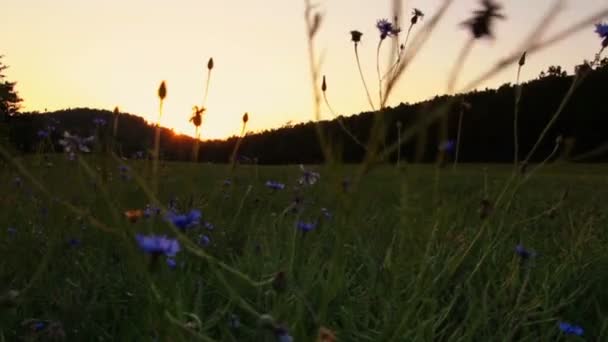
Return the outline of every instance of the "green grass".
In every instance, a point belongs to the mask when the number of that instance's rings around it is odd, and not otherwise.
[[[241,166],[236,169],[231,187],[222,185],[230,172],[230,166],[170,163],[161,168],[159,201],[165,205],[175,197],[181,211],[198,208],[215,229],[196,228],[181,235],[183,249],[177,256],[178,268],[169,269],[162,258],[155,263],[138,248],[133,235],[152,232],[176,236],[176,232],[162,217],[129,223],[121,212],[141,208],[151,201],[135,179],[121,180],[115,163],[92,158],[81,164],[54,156],[52,168],[41,166],[36,158],[20,160],[33,178],[41,180],[47,195],[23,175],[21,187],[12,183],[18,172],[11,166],[3,166],[0,220],[0,341],[51,339],[53,321],[70,341],[148,341],[214,340],[229,341],[275,341],[272,331],[259,326],[260,315],[269,313],[277,324],[286,326],[296,342],[314,340],[321,325],[332,330],[340,341],[504,341],[605,340],[608,335],[608,295],[603,286],[608,282],[607,218],[603,199],[608,198],[608,165],[549,165],[518,187],[523,177],[512,178],[510,166],[461,165],[456,169],[429,166],[379,167],[343,192],[342,179],[356,176],[357,166],[316,167],[321,174],[320,183],[294,190],[301,173],[298,166],[265,167]],[[297,220],[313,221],[322,217],[321,208],[330,209],[332,219],[322,218],[316,229],[304,235],[295,228]],[[584,326],[584,338],[562,335],[557,326],[559,319]],[[93,170],[109,168],[112,177],[103,186],[86,174],[85,164]],[[538,257],[523,263],[513,249],[519,242],[536,251]],[[141,162],[125,162],[148,185],[150,165]],[[482,199],[488,199],[495,207],[488,219],[481,219],[479,210]],[[263,185],[270,178],[288,184],[284,191],[272,191]],[[207,234],[212,242],[208,247],[195,248],[200,234]],[[34,333],[31,322],[45,321],[48,328]],[[230,315],[237,315],[241,324],[237,329],[230,328]],[[303,201],[296,213],[292,210],[296,195]],[[284,272],[286,283],[274,281],[277,272]],[[70,248],[69,239],[81,239],[81,245]],[[13,226],[17,231],[13,236],[5,230]],[[80,213],[65,207],[70,202]]]

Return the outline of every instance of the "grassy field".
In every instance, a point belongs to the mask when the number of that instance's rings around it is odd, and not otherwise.
[[[16,161],[28,174],[20,173],[15,165],[4,164],[0,172],[0,341],[36,340],[101,341],[335,341],[541,341],[574,340],[603,341],[608,340],[608,221],[605,201],[608,197],[608,165],[548,165],[538,172],[514,176],[510,166],[463,165],[439,169],[433,166],[379,167],[358,179],[357,166],[308,167],[321,175],[316,184],[297,184],[303,173],[297,165],[274,167],[238,166],[233,173],[229,166],[180,163],[162,164],[157,201],[150,186],[150,165],[143,161],[124,161],[125,169],[117,162],[90,158],[71,162],[61,155],[45,160],[39,157]],[[164,255],[146,253],[139,245],[135,235],[155,233],[179,239],[181,248],[170,267]],[[170,207],[176,214],[198,209],[203,213],[200,221],[180,231],[165,216]],[[582,337],[560,331],[560,321],[583,327]],[[136,212],[128,220],[124,211],[146,208],[147,204],[161,209],[147,217]],[[273,190],[264,184],[270,180],[285,183],[285,189]]]

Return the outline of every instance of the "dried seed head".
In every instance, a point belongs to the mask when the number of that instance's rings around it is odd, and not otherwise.
[[[165,81],[162,81],[159,87],[158,91],[158,95],[161,101],[165,99],[167,94],[167,91]]]
[[[351,40],[356,44],[359,43],[363,34],[359,31],[355,30],[351,31],[350,32],[351,36]]]
[[[323,77],[322,86],[321,88],[324,93],[327,89],[326,79],[325,74]]]
[[[247,112],[243,115],[242,120],[245,125],[248,121],[249,117],[248,118],[248,114]]]
[[[208,61],[208,62],[207,66],[208,70],[212,70],[214,66],[214,63],[213,58],[210,58]]]
[[[524,65],[526,60],[526,53],[528,52],[523,52],[523,53],[519,60],[519,63],[518,63],[520,67]]]

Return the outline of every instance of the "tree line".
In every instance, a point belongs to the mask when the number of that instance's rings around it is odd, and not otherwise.
[[[248,134],[240,141],[237,160],[242,163],[279,164],[292,163],[322,163],[324,158],[317,134],[317,124],[329,142],[335,156],[343,162],[354,163],[362,161],[366,151],[351,136],[362,142],[367,141],[374,119],[380,115],[384,130],[384,147],[395,145],[400,133],[425,121],[439,108],[446,109],[447,139],[455,141],[460,127],[459,162],[512,162],[514,157],[514,137],[513,126],[517,85],[507,83],[497,88],[447,96],[439,96],[414,104],[405,103],[376,112],[363,112],[356,115],[318,122],[309,122]],[[558,109],[569,90],[577,73],[584,78],[576,87],[574,92],[530,160],[539,161],[551,154],[559,136],[562,143],[558,157],[571,158],[588,153],[608,142],[608,110],[605,104],[605,86],[608,82],[608,59],[603,59],[597,68],[591,69],[587,61],[576,67],[574,75],[570,75],[559,66],[551,66],[536,79],[521,84],[518,132],[520,160],[533,148],[539,136]],[[117,151],[125,157],[146,156],[153,143],[155,126],[134,115],[87,108],[68,109],[46,113],[31,112],[17,113],[19,98],[13,89],[14,83],[0,83],[0,102],[6,102],[0,109],[0,133],[7,144],[20,153],[40,152],[41,142],[58,142],[64,131],[83,136],[113,134],[114,119],[118,123],[115,140]],[[440,122],[432,122],[401,145],[401,161],[432,162],[436,160],[438,150],[445,142],[446,136],[441,134]],[[168,160],[192,160],[193,138],[177,134],[166,128],[161,128],[161,156]],[[239,137],[234,136],[226,139],[205,141],[200,144],[199,162],[229,163]],[[592,155],[586,162],[608,161],[608,153]],[[385,160],[393,163],[397,157],[396,148]],[[43,152],[62,151],[56,143],[57,149],[47,149]]]

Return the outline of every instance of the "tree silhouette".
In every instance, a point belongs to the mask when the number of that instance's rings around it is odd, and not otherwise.
[[[10,82],[6,80],[3,71],[9,67],[4,65],[1,60],[4,56],[0,55],[0,122],[4,121],[10,116],[16,114],[19,109],[19,105],[22,100],[18,95],[14,88],[16,84],[15,82]]]

